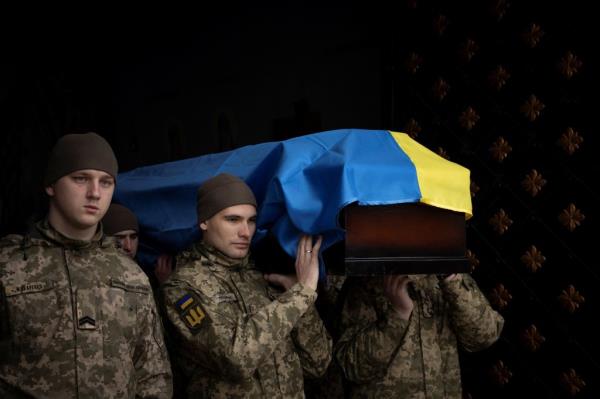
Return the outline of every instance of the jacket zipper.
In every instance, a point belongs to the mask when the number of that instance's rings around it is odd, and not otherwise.
[[[78,373],[78,369],[77,338],[77,329],[76,325],[77,321],[76,309],[76,305],[73,298],[73,287],[70,275],[65,248],[62,248],[63,253],[64,265],[68,283],[69,289],[70,298],[72,314],[73,326],[74,348],[74,355],[75,377],[75,385],[77,394],[76,397],[79,397],[79,393],[78,380],[79,382]]]

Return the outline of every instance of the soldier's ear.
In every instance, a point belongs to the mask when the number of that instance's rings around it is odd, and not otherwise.
[[[45,191],[46,193],[49,197],[53,197],[55,194],[54,186],[52,185],[45,187]]]
[[[205,222],[203,222],[199,223],[199,227],[202,231],[206,231],[208,228],[206,220]]]

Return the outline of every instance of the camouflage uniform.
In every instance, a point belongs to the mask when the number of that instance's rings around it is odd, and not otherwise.
[[[91,241],[79,241],[66,238],[43,221],[36,225],[37,229],[31,236],[6,236],[0,244],[0,398],[34,397],[41,398],[170,398],[172,394],[170,365],[163,341],[161,328],[148,279],[134,262],[115,248],[113,239],[103,238],[100,228]]]
[[[338,324],[340,320],[341,311],[345,294],[344,283],[346,276],[340,275],[328,274],[326,278],[326,283],[321,286],[319,292],[319,296],[316,303],[316,307],[327,329],[332,336],[334,343],[339,337]],[[332,361],[323,377],[316,379],[305,380],[305,391],[307,398],[314,399],[318,399],[345,398],[345,388],[347,384],[344,380],[342,371],[337,362]]]
[[[492,309],[470,275],[461,275],[457,280],[438,283],[437,276],[422,276],[409,284],[409,291],[415,305],[409,320],[401,319],[383,292],[383,279],[355,280],[349,290],[342,316],[343,333],[334,350],[335,355],[347,378],[352,382],[351,397],[364,398],[462,398],[457,344],[468,351],[477,351],[486,348],[498,339],[503,325],[503,318]]]
[[[324,373],[331,359],[331,340],[313,304],[317,293],[297,283],[286,292],[274,295],[261,274],[246,257],[242,261],[229,258],[199,242],[189,250],[179,255],[177,262],[178,268],[162,287],[167,315],[177,331],[179,355],[190,379],[187,391],[189,397],[228,398],[303,398],[303,375],[317,377]]]

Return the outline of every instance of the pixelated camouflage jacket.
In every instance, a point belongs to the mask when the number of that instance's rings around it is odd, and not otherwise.
[[[263,276],[246,257],[242,261],[228,258],[219,252],[200,243],[178,256],[178,269],[162,287],[167,316],[177,331],[180,358],[191,378],[187,391],[190,397],[225,398],[303,398],[303,376],[321,376],[331,360],[332,342],[314,306],[317,293],[299,283],[280,295],[273,295]]]
[[[113,239],[103,238],[100,228],[91,241],[79,241],[66,238],[44,221],[37,224],[31,236],[8,235],[0,243],[0,398],[37,397],[42,398],[170,398],[172,394],[172,382],[170,365],[162,337],[162,329],[148,280],[137,264],[115,248]]]
[[[457,348],[458,344],[467,351],[477,351],[488,347],[498,339],[503,326],[503,318],[492,309],[470,275],[466,274],[453,281],[439,282],[436,276],[415,276],[409,291],[414,302],[414,308],[408,321],[400,318],[383,292],[383,282],[381,278],[349,281],[350,287],[342,313],[342,334],[334,349],[334,354],[346,377],[351,383],[351,397],[362,398],[462,398],[462,392]]]

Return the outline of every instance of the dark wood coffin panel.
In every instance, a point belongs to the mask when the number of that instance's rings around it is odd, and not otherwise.
[[[343,217],[345,222],[346,232],[344,263],[346,275],[365,276],[391,274],[444,274],[469,271],[469,265],[466,256],[466,240],[465,217],[463,213],[455,212],[420,204],[413,203],[381,206],[364,206],[352,205],[345,208]]]

